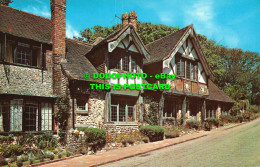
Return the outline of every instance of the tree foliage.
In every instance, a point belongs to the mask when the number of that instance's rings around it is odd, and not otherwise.
[[[260,81],[260,69],[259,65],[260,59],[259,53],[251,52],[236,48],[228,48],[227,46],[223,46],[213,40],[208,39],[205,35],[198,34],[198,38],[202,47],[207,60],[215,76],[215,83],[223,90],[233,99],[238,102],[242,100],[249,100],[250,104],[257,104],[257,96],[259,99]],[[148,44],[152,42],[170,34],[180,29],[179,27],[174,27],[143,22],[138,21],[138,33],[140,37],[144,44]],[[92,28],[87,28],[80,33],[82,36],[74,39],[85,41],[91,43],[98,37],[106,38],[108,36],[119,30],[122,26],[121,24],[117,24],[117,25],[110,27],[95,26]]]
[[[10,5],[8,4],[14,2],[11,0],[0,0],[0,4],[8,6]]]

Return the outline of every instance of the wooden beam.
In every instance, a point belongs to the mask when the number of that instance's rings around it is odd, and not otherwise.
[[[182,121],[184,126],[186,123],[186,111],[187,105],[186,107],[187,103],[186,105],[187,101],[186,97],[187,99],[187,97],[185,96],[183,100],[182,107]]]
[[[165,97],[164,92],[162,92],[161,97],[159,103],[159,125],[162,126],[163,122],[163,115],[164,105]]]
[[[143,122],[143,116],[144,110],[143,97],[142,98],[141,93],[139,93],[138,101],[138,105],[139,117],[139,121],[137,122]]]

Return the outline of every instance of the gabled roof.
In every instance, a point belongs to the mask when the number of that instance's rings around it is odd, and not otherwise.
[[[123,27],[119,30],[115,32],[107,37],[101,40],[95,45],[93,45],[93,47],[91,51],[88,53],[90,54],[96,50],[97,49],[101,47],[102,45],[110,43],[115,42],[115,44],[120,42],[121,39],[119,38],[121,37],[125,35],[126,35],[127,30],[128,32],[132,32],[133,36],[137,38],[138,42],[137,40],[136,42],[143,47],[142,53],[143,52],[145,52],[144,55],[147,58],[145,59],[150,59],[151,54],[150,53],[146,47],[143,43],[141,39],[133,27],[132,24],[129,24]],[[113,44],[109,46],[108,47],[112,46]],[[107,48],[109,49],[111,48]]]
[[[173,49],[174,48],[178,45],[178,43],[180,40],[188,30],[191,25],[188,26],[182,29],[164,37],[153,42],[147,45],[146,46],[149,51],[151,54],[151,56],[149,62],[147,61],[143,62],[146,64],[149,64],[161,61],[168,56]]]
[[[66,70],[67,74],[70,79],[88,81],[99,82],[103,82],[92,78],[93,73],[98,73],[96,69],[91,63],[85,56],[91,49],[92,47],[92,45],[82,42],[70,39],[66,39],[66,50],[67,50],[66,54],[66,58],[67,62],[66,63],[62,63],[63,68]],[[89,73],[91,77],[88,80],[84,78],[84,74],[86,73]]]
[[[15,36],[25,38],[44,43],[51,43],[51,21],[50,19],[39,16],[19,10],[18,10],[4,5],[0,5],[0,17],[1,15],[0,24],[0,32],[1,32]]]
[[[207,100],[210,100],[223,102],[234,103],[234,101],[221,90],[214,84],[212,80],[209,79],[208,81],[209,97],[208,95]]]

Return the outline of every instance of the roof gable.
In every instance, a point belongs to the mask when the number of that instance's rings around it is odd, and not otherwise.
[[[128,25],[117,31],[101,41],[96,45],[94,45],[92,49],[87,55],[87,56],[89,55],[97,49],[106,44],[108,45],[108,52],[112,52],[121,42],[123,40],[128,36],[129,38],[129,40],[133,41],[133,42],[140,53],[148,60],[150,59],[150,54],[148,50],[141,40],[131,24]]]
[[[210,68],[206,59],[195,32],[193,25],[190,25],[186,27],[163,38],[160,39],[148,45],[147,46],[148,49],[152,56],[149,61],[145,61],[145,65],[146,65],[157,62],[162,61],[163,69],[166,68],[170,68],[170,63],[173,58],[175,55],[186,41],[189,36],[191,37],[195,49],[204,69],[206,69],[205,71],[207,75],[207,76],[211,76],[213,77],[214,75]]]

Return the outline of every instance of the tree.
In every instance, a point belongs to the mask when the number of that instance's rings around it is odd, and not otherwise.
[[[10,5],[8,4],[14,2],[11,0],[0,0],[0,4],[8,6]]]

